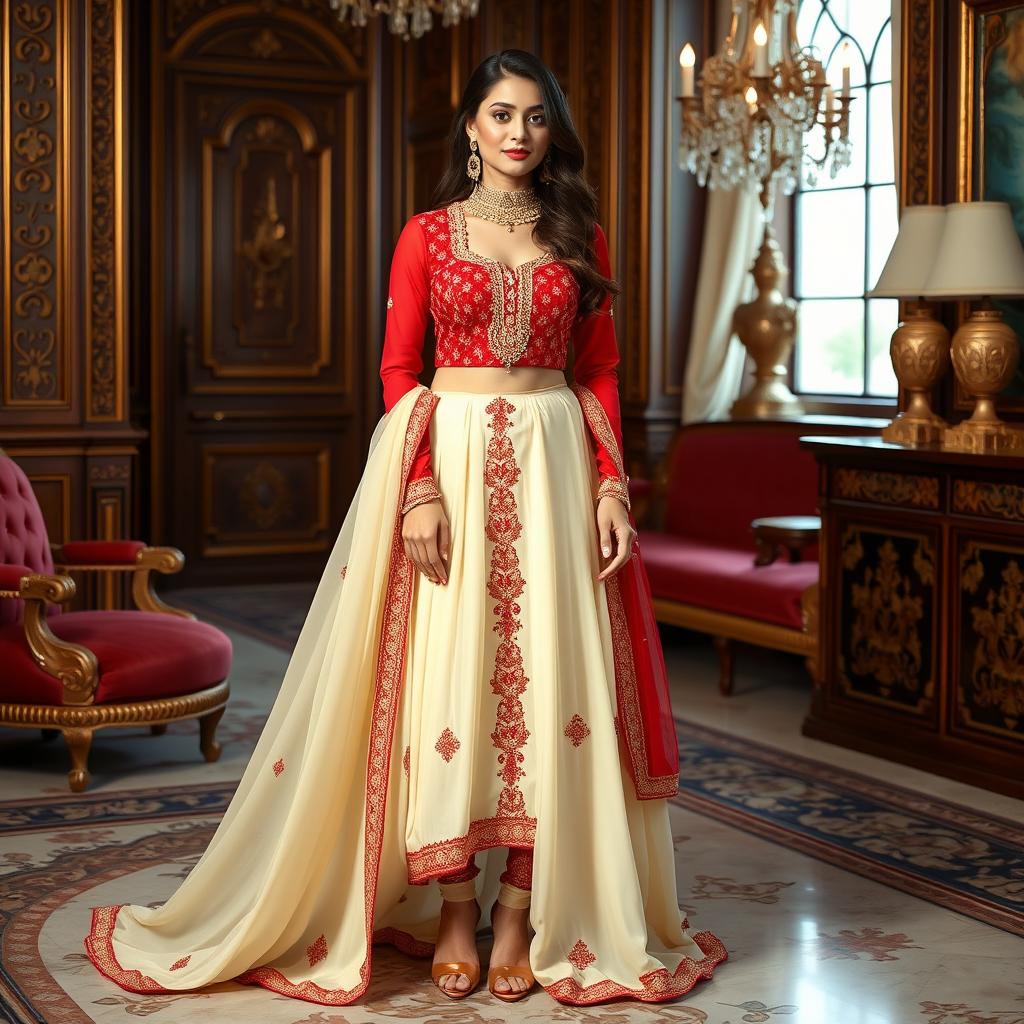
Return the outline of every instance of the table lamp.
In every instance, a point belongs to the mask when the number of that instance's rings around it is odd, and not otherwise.
[[[943,447],[976,452],[1024,452],[1024,433],[1003,423],[996,414],[995,399],[1014,376],[1020,357],[1020,344],[1016,334],[990,302],[992,297],[1024,296],[1024,253],[1007,202],[985,202],[949,203],[941,239],[922,295],[928,298],[980,300],[980,304],[954,334],[951,353],[956,376],[976,405],[970,418],[944,432],[942,440]]]
[[[938,205],[907,206],[901,217],[898,234],[875,287],[868,293],[869,297],[890,297],[910,300],[910,304],[890,343],[890,354],[897,379],[909,395],[906,407],[880,434],[884,440],[904,444],[934,443],[940,441],[949,424],[932,412],[929,393],[945,373],[950,363],[950,342],[948,329],[934,318],[931,307],[921,299],[945,224],[946,208]]]

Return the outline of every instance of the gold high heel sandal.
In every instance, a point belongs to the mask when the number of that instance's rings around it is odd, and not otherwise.
[[[535,983],[535,979],[531,969],[528,965],[501,965],[493,966],[489,965],[487,979],[488,990],[494,996],[504,1001],[513,1002],[523,998],[531,991]],[[504,978],[507,984],[512,977],[518,978],[526,982],[526,987],[521,991],[500,992],[495,990],[495,983],[500,978]],[[491,918],[493,923],[494,906],[499,905],[497,899],[491,911]]]
[[[454,999],[461,998],[469,995],[477,988],[480,978],[480,964],[473,965],[467,962],[456,962],[439,962],[432,964],[431,975],[434,985],[447,996]],[[469,980],[469,986],[464,990],[456,989],[447,989],[440,984],[440,979],[447,974],[466,975]],[[477,902],[476,907],[476,920],[478,923],[482,912]]]

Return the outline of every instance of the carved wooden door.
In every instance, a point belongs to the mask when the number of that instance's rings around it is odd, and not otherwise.
[[[188,583],[312,577],[329,551],[361,468],[366,403],[377,399],[363,384],[369,354],[368,275],[367,140],[369,91],[365,32],[340,27],[327,4],[265,5],[257,15],[235,16],[224,3],[169,0],[160,14],[163,65],[153,107],[163,113],[163,153],[154,157],[155,229],[159,252],[154,269],[155,346],[154,361],[154,504],[164,541],[186,551]]]

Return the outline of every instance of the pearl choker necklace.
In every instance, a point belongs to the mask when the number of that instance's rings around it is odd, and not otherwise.
[[[464,212],[482,219],[506,225],[511,233],[516,225],[528,223],[538,220],[541,214],[541,207],[535,190],[532,186],[511,191],[492,189],[478,182],[470,196],[462,203]]]

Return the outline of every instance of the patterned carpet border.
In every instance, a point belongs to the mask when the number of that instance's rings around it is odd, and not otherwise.
[[[1007,931],[1024,936],[1024,825],[827,764],[676,717],[681,759],[680,791],[675,804]]]

